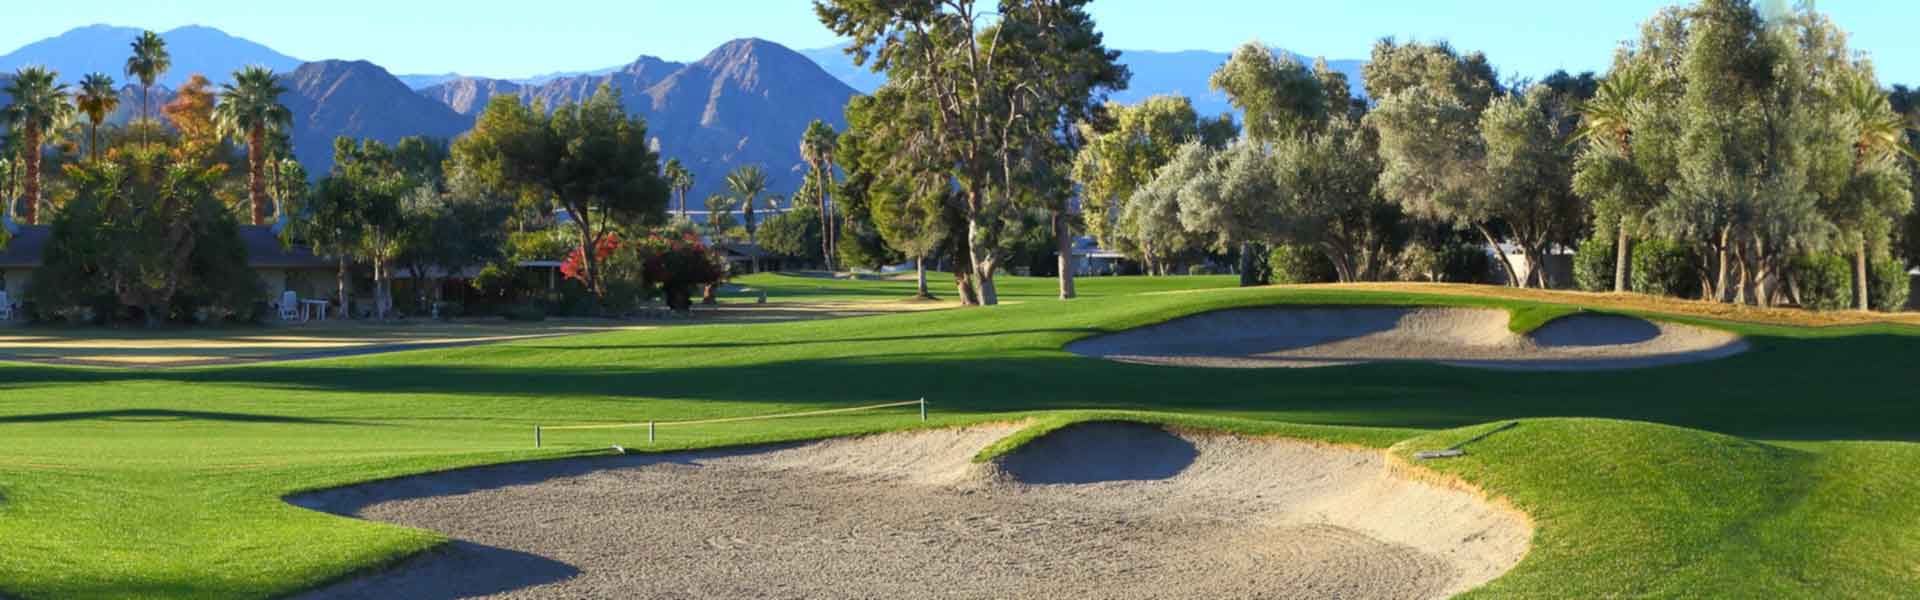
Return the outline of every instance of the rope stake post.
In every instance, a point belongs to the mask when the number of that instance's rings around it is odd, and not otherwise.
[[[536,449],[541,448],[541,426],[537,425],[535,427],[535,433]]]
[[[924,423],[927,419],[927,403],[924,397],[919,400],[920,420]]]
[[[648,442],[651,443],[655,441],[655,434],[656,424],[650,421],[648,424]]]

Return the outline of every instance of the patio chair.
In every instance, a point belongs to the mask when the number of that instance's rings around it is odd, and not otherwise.
[[[298,296],[296,292],[292,291],[285,291],[282,295],[279,308],[279,315],[282,320],[294,320],[298,318],[300,309]]]

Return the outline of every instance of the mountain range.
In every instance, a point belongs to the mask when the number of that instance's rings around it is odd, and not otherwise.
[[[282,99],[294,115],[292,135],[297,158],[316,176],[330,169],[332,139],[342,135],[392,141],[412,134],[451,138],[467,130],[492,96],[509,95],[550,105],[584,100],[603,84],[619,91],[628,113],[645,118],[663,158],[679,158],[696,177],[688,198],[694,209],[707,195],[724,192],[724,175],[737,166],[756,163],[768,170],[770,193],[789,194],[800,184],[806,170],[798,149],[799,135],[814,118],[844,128],[844,105],[853,96],[882,86],[885,76],[854,66],[839,46],[798,51],[753,37],[728,42],[691,64],[644,55],[625,65],[586,71],[559,72],[519,79],[497,79],[456,74],[394,74],[368,61],[324,60],[306,62],[209,27],[187,26],[164,32],[174,64],[151,94],[156,111],[190,75],[201,72],[217,83],[242,66],[261,64],[280,72],[289,91]],[[1111,95],[1114,102],[1133,103],[1158,94],[1182,94],[1193,98],[1196,110],[1205,115],[1235,112],[1223,96],[1207,88],[1207,78],[1229,55],[1221,52],[1122,51],[1121,59],[1134,73],[1129,89]],[[78,28],[0,56],[0,77],[24,65],[43,65],[60,71],[62,80],[72,82],[89,72],[105,72],[119,79],[130,42],[141,29],[96,25]],[[123,121],[139,110],[137,86],[123,87],[123,103],[114,120]],[[1334,60],[1329,65],[1347,74],[1357,94],[1361,88],[1358,60]]]

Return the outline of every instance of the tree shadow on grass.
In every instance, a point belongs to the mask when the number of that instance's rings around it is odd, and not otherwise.
[[[930,342],[921,354],[876,353],[768,362],[647,368],[648,356],[636,357],[634,366],[511,366],[511,356],[492,365],[443,359],[441,355],[354,364],[266,365],[245,368],[150,372],[20,368],[0,369],[0,397],[26,385],[151,381],[257,387],[313,394],[315,403],[345,398],[363,406],[402,394],[447,396],[479,402],[495,399],[547,399],[616,405],[638,399],[776,404],[775,412],[799,405],[841,406],[928,398],[936,411],[979,413],[1059,409],[1108,409],[1194,412],[1334,425],[1444,428],[1526,417],[1599,417],[1651,421],[1763,439],[1827,439],[1920,440],[1920,406],[1911,396],[1911,356],[1920,355],[1920,337],[1877,334],[1811,339],[1753,337],[1751,351],[1727,358],[1683,365],[1619,371],[1520,372],[1395,363],[1309,369],[1215,369],[1134,365],[1025,348],[955,352]],[[516,403],[528,418],[564,419],[564,414],[541,411],[541,404]],[[618,409],[616,418],[644,420],[654,408],[635,402],[632,410]],[[751,409],[716,409],[730,416]],[[420,399],[397,397],[390,401],[416,403]]]
[[[290,416],[223,412],[147,409],[123,409],[117,410],[83,411],[0,416],[0,425],[20,423],[42,423],[97,420],[123,420],[144,422],[197,420],[248,423],[326,425],[380,426],[380,423]]]

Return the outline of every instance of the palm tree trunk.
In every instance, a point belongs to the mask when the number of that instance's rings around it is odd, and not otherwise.
[[[41,159],[40,145],[41,135],[30,126],[26,132],[24,148],[22,149],[26,171],[23,196],[25,204],[22,211],[23,222],[29,225],[37,224],[37,209],[39,204]]]
[[[264,172],[264,127],[253,127],[249,133],[248,149],[249,171],[249,189],[252,208],[252,220],[254,225],[266,225],[265,199],[266,200]]]
[[[93,163],[97,165],[99,161],[99,149],[97,132],[98,122],[94,121],[89,123],[89,148]]]
[[[1622,217],[1622,221],[1619,226],[1616,244],[1616,260],[1614,278],[1614,292],[1621,293],[1628,291],[1629,264],[1631,255],[1629,234],[1626,225],[1626,219]]]
[[[1868,280],[1869,269],[1866,243],[1864,239],[1857,243],[1855,250],[1855,288],[1856,308],[1862,312],[1871,310]]]

